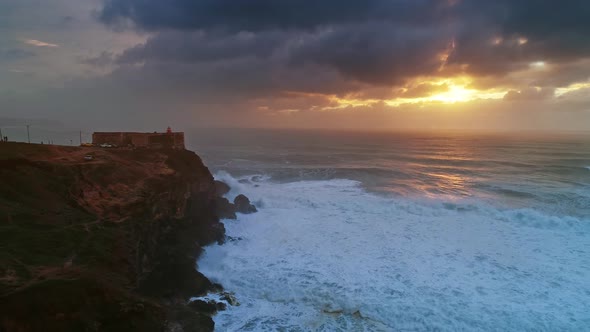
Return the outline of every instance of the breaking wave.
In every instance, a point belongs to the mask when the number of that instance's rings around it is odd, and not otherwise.
[[[198,263],[201,271],[236,295],[241,305],[219,313],[214,319],[219,330],[264,331],[287,330],[291,331],[504,330],[583,330],[590,326],[590,285],[587,281],[590,273],[590,219],[547,215],[533,209],[501,209],[476,200],[452,201],[425,201],[387,197],[369,193],[356,181],[341,179],[276,183],[266,176],[231,177],[228,173],[220,173],[215,177],[228,183],[233,188],[228,197],[245,192],[260,209],[256,214],[239,216],[238,220],[225,222],[227,234],[239,240],[209,247]]]

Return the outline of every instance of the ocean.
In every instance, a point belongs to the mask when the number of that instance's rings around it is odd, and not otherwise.
[[[214,316],[218,331],[590,331],[590,135],[552,134],[389,133],[230,129],[224,130],[204,129],[189,133],[188,147],[198,152],[216,177],[232,186],[228,199],[244,192],[254,203],[260,212],[224,222],[230,240],[223,245],[210,245],[197,263],[201,272],[236,295],[240,304]]]

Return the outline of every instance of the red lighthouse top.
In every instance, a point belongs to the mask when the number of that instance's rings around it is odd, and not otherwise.
[[[173,133],[172,132],[171,127],[167,127],[167,128],[166,132],[169,134]]]

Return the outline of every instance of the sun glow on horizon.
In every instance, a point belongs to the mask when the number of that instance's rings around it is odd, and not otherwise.
[[[473,81],[470,77],[456,77],[455,78],[437,79],[422,79],[418,80],[409,86],[417,86],[421,84],[426,84],[433,87],[441,87],[441,91],[414,97],[404,97],[404,93],[410,91],[409,87],[402,89],[402,94],[392,98],[383,100],[377,99],[371,99],[339,98],[331,95],[330,100],[338,106],[329,107],[329,109],[334,109],[350,107],[371,106],[379,103],[383,103],[389,106],[400,106],[406,104],[435,104],[440,103],[447,104],[464,103],[477,100],[492,99],[502,99],[509,90],[503,89],[479,90],[470,87]]]
[[[322,98],[326,101],[327,105],[317,104],[310,109],[317,111],[334,111],[358,108],[374,108],[380,106],[399,107],[405,105],[431,105],[444,104],[448,105],[473,102],[484,100],[503,100],[510,90],[515,92],[515,88],[499,87],[482,90],[473,87],[474,79],[468,76],[457,76],[449,78],[441,78],[423,77],[410,82],[404,87],[396,90],[392,88],[392,96],[388,98],[365,98],[361,95],[352,94],[344,96],[340,96],[333,94],[309,93],[305,92],[289,91],[284,92],[287,96]],[[555,96],[559,97],[567,93],[586,88],[590,88],[590,82],[586,83],[578,83],[555,89]],[[531,67],[538,70],[547,66],[543,61],[531,63]],[[415,92],[423,86],[427,86],[426,90]],[[288,109],[290,114],[296,110]]]
[[[457,77],[456,78],[452,78],[433,80],[421,80],[418,82],[430,84],[433,86],[447,87],[445,91],[435,92],[427,96],[408,98],[401,97],[395,98],[385,101],[389,106],[398,106],[404,104],[431,103],[443,103],[447,104],[462,103],[483,99],[501,99],[508,92],[504,90],[487,90],[489,91],[478,90],[470,87],[473,81],[470,77]]]
[[[501,89],[479,90],[471,87],[474,79],[464,76],[449,78],[420,78],[393,93],[392,97],[380,99],[376,98],[364,98],[354,95],[345,96],[329,95],[291,91],[285,91],[284,93],[289,96],[323,98],[327,100],[329,105],[323,106],[314,106],[313,109],[320,111],[330,111],[351,108],[373,107],[382,104],[392,107],[396,107],[406,104],[446,104],[465,103],[477,100],[496,99],[502,99],[508,91],[507,89]],[[431,88],[433,91],[427,91],[420,95],[410,97],[404,96],[420,85],[425,85]]]

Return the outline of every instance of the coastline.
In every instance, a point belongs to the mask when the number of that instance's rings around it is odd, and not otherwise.
[[[222,291],[221,285],[214,284],[194,267],[205,245],[224,242],[225,232],[223,224],[219,222],[219,195],[212,175],[195,153],[187,150],[127,150],[2,143],[0,147],[0,178],[3,184],[0,193],[0,236],[8,241],[2,247],[0,289],[0,326],[3,331],[96,331],[100,330],[121,331],[212,331],[215,326],[211,316],[218,308],[212,303],[195,303],[188,305],[191,298]],[[93,154],[93,161],[83,160],[88,153]]]

